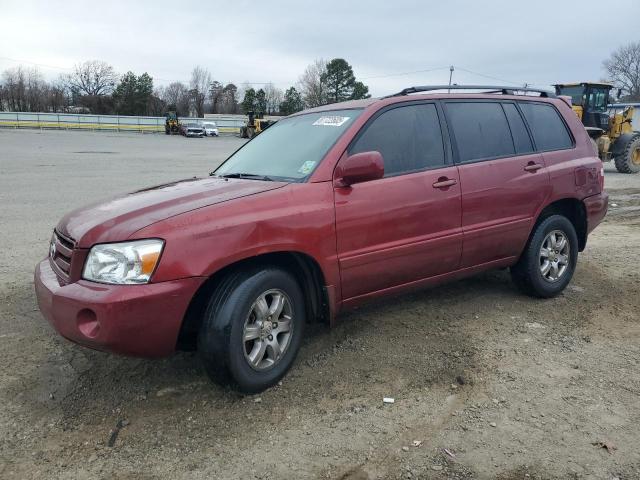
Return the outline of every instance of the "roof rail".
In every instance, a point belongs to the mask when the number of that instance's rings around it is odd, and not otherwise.
[[[538,93],[542,97],[554,98],[557,96],[553,92],[546,90],[527,87],[502,86],[482,85],[429,85],[427,86],[415,86],[406,88],[397,93],[382,97],[387,98],[406,95],[414,93],[435,91],[438,90],[485,90],[487,91],[482,93],[496,93],[506,95],[514,95],[518,92],[531,92]]]

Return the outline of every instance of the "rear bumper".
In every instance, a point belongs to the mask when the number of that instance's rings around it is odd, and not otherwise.
[[[586,209],[587,225],[587,233],[591,233],[595,228],[605,218],[608,208],[608,201],[609,197],[608,193],[603,191],[599,194],[585,198],[583,201]]]
[[[62,286],[46,258],[36,266],[34,282],[37,301],[42,314],[62,336],[74,342],[90,348],[126,355],[146,357],[164,357],[174,352],[179,331],[188,306],[195,293],[205,279],[197,277],[146,285],[106,285],[83,280]]]

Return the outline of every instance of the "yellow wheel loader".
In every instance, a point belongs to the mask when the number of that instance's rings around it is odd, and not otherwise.
[[[167,135],[180,133],[180,123],[177,116],[176,111],[168,111],[165,116],[165,132]]]
[[[614,161],[617,170],[622,173],[640,173],[640,132],[632,124],[634,112],[634,107],[630,106],[617,108],[609,106],[610,95],[613,85],[606,83],[599,83],[581,82],[583,83],[561,84],[555,85],[556,95],[571,96],[572,108],[584,124],[585,128],[597,147],[598,153],[602,161]]]
[[[253,112],[248,112],[248,119],[245,125],[240,128],[240,138],[248,138],[250,139],[257,135],[276,122],[274,120],[270,120],[264,119],[262,114],[256,114]]]

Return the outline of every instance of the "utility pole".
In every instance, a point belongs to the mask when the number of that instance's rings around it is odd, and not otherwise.
[[[452,82],[452,76],[454,71],[454,67],[455,66],[451,65],[449,70],[450,70],[449,84],[449,88],[451,86]],[[450,93],[450,88],[448,89],[448,93]]]

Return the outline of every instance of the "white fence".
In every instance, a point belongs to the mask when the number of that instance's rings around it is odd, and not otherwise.
[[[48,129],[81,130],[90,130],[97,131],[101,130],[130,132],[153,133],[165,132],[165,117],[126,116],[52,113],[4,112],[0,112],[0,128],[25,128]],[[194,122],[199,123],[215,121],[220,133],[238,133],[240,128],[246,121],[246,117],[242,115],[207,115],[207,118],[195,118],[179,117],[180,122],[185,123]]]

